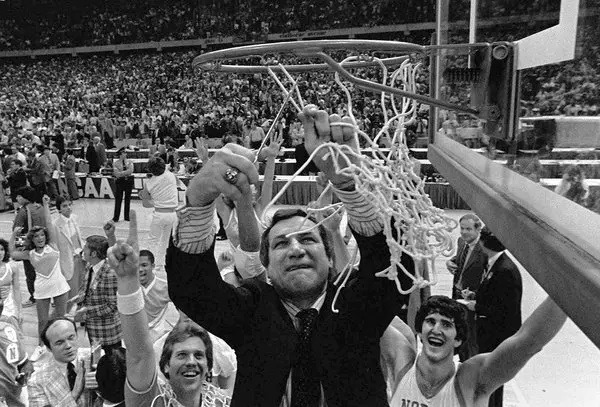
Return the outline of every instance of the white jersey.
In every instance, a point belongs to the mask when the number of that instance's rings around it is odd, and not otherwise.
[[[458,369],[456,369],[452,377],[436,395],[431,398],[427,398],[423,395],[418,386],[416,376],[416,359],[410,370],[404,376],[398,386],[395,390],[390,403],[390,407],[411,407],[415,406],[422,407],[458,407],[462,406],[456,393],[455,388],[456,373]]]
[[[163,174],[149,178],[146,182],[146,188],[150,195],[155,208],[176,208],[178,205],[178,200],[177,179],[174,174],[166,170]]]

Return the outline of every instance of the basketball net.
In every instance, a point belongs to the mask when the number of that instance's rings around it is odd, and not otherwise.
[[[263,215],[283,195],[295,179],[323,148],[327,151],[325,158],[332,158],[337,173],[351,177],[354,181],[355,189],[375,206],[376,211],[381,214],[381,221],[387,244],[390,250],[390,266],[375,275],[395,281],[398,291],[403,294],[408,294],[416,289],[435,284],[437,280],[434,265],[435,258],[440,255],[449,256],[454,248],[450,233],[457,226],[457,222],[445,214],[443,210],[435,207],[424,189],[425,182],[415,171],[416,163],[411,160],[406,142],[406,126],[416,121],[417,101],[407,97],[396,98],[394,94],[382,92],[379,101],[384,120],[384,125],[373,139],[358,127],[352,106],[352,96],[348,85],[342,81],[336,70],[335,81],[346,96],[348,115],[353,123],[331,123],[331,126],[353,126],[357,143],[361,138],[372,151],[371,157],[347,146],[331,142],[320,145],[305,163],[273,198],[264,210]],[[389,75],[387,65],[374,57],[365,57],[378,63],[381,70],[382,85],[398,86],[405,90],[416,94],[416,75],[420,64],[414,65],[407,59]],[[305,104],[298,90],[297,82],[282,64],[276,64],[283,75],[283,80],[269,67],[268,72],[285,95],[284,107],[289,101],[300,113]],[[431,263],[431,279],[426,279],[418,270],[414,276],[400,263],[403,252],[409,255],[416,261],[424,259]],[[348,280],[353,264],[352,258],[344,271],[337,279],[338,293]],[[333,208],[337,211],[341,210],[342,204],[338,203],[319,208],[308,208],[308,214]],[[401,271],[412,280],[412,287],[402,287],[397,276]],[[361,60],[365,56],[352,56],[343,60],[340,64]],[[384,140],[390,145],[389,150],[385,151],[379,147],[379,142]],[[324,222],[327,218],[315,225],[301,232],[312,229]],[[291,90],[286,89],[285,82],[292,84]],[[335,312],[335,301],[332,307]]]

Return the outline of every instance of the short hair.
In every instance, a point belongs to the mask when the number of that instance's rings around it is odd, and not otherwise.
[[[72,202],[69,198],[62,195],[60,195],[56,197],[56,206],[57,210],[61,211],[60,210],[62,203],[67,202]]]
[[[416,314],[415,321],[415,327],[418,333],[422,333],[422,328],[425,318],[429,315],[436,312],[443,316],[452,319],[456,328],[456,339],[465,342],[468,334],[467,325],[467,318],[466,307],[454,300],[442,295],[431,296],[422,303]]]
[[[107,238],[103,236],[97,235],[92,235],[86,238],[86,243],[90,251],[90,253],[96,251],[96,256],[100,259],[106,259],[107,251],[109,246]]]
[[[260,251],[259,254],[261,263],[264,267],[268,267],[269,263],[269,234],[271,230],[278,222],[299,216],[300,217],[306,218],[316,224],[319,222],[312,216],[306,214],[308,213],[301,209],[280,209],[274,213],[270,226],[266,228],[261,237]],[[326,254],[330,260],[334,261],[335,259],[331,235],[330,234],[326,227],[321,224],[318,227],[319,234],[323,242]]]
[[[43,231],[45,236],[46,242],[46,246],[49,242],[49,233],[47,228],[42,226],[33,226],[28,232],[26,237],[27,243],[27,247],[31,250],[35,248],[35,243],[34,245],[33,239],[36,233],[40,232],[38,231]]]
[[[480,236],[480,240],[483,246],[488,249],[495,252],[500,252],[506,249],[506,248],[498,238],[490,230],[487,226],[482,229]]]
[[[24,186],[16,190],[16,195],[19,195],[31,203],[36,202],[39,200],[39,194],[35,189],[30,186]]]
[[[77,327],[75,321],[65,316],[59,316],[61,317],[56,317],[49,320],[46,324],[40,335],[40,339],[41,339],[43,344],[50,349],[51,349],[50,343],[47,337],[47,332],[52,325],[57,322],[62,321],[67,321],[71,323],[72,324],[75,331],[77,334]]]
[[[4,263],[8,262],[10,259],[9,245],[7,241],[4,239],[0,238],[0,244],[4,249],[4,257],[0,261]]]
[[[464,215],[459,219],[459,223],[463,221],[464,220],[471,220],[474,222],[474,226],[476,229],[480,229],[483,225],[483,224],[481,220],[478,216],[473,213],[468,213]]]
[[[148,170],[153,176],[157,176],[161,175],[165,172],[166,168],[166,165],[164,160],[160,157],[153,156],[155,157],[151,157],[148,161]]]
[[[124,401],[124,390],[126,378],[126,349],[119,347],[104,355],[99,359],[95,375],[98,386],[98,392],[102,398],[112,403],[119,403]]]
[[[576,176],[581,176],[585,175],[583,170],[580,166],[576,165],[570,165],[565,169],[564,173],[568,175],[570,179]]]
[[[142,250],[140,250],[138,257],[142,257],[143,256],[148,257],[151,263],[154,264],[155,262],[155,258],[152,252],[148,250],[144,249]]]
[[[11,161],[17,165],[22,166],[23,166],[23,163],[20,159],[16,159],[16,158]]]
[[[208,332],[202,327],[190,320],[186,320],[178,323],[168,335],[165,341],[161,354],[159,362],[159,368],[168,380],[170,375],[165,370],[166,365],[169,363],[173,352],[174,345],[196,336],[202,340],[206,348],[206,354],[208,371],[209,375],[212,370],[213,364],[213,346]]]

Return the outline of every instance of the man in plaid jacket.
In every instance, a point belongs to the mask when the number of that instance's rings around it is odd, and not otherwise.
[[[118,313],[116,296],[117,288],[117,278],[115,272],[110,267],[106,259],[108,244],[107,238],[99,235],[92,235],[87,238],[82,254],[88,265],[84,273],[83,280],[79,293],[76,299],[79,306],[75,316],[76,322],[84,322],[89,339],[91,344],[100,344],[106,353],[121,346],[122,331],[120,318]]]

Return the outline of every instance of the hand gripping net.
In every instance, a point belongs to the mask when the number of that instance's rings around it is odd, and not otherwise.
[[[354,181],[356,190],[367,198],[381,215],[387,243],[389,247],[391,266],[376,275],[394,280],[400,293],[407,294],[416,289],[435,284],[437,280],[434,265],[435,258],[441,254],[447,256],[452,252],[453,247],[450,231],[456,227],[456,221],[445,215],[443,210],[436,208],[424,190],[424,182],[415,171],[415,163],[410,159],[405,137],[405,128],[416,120],[417,102],[404,96],[399,101],[394,95],[382,92],[379,101],[384,117],[384,125],[373,140],[357,126],[352,107],[352,98],[348,86],[340,80],[340,75],[336,71],[334,80],[346,95],[348,110],[358,137],[362,138],[373,151],[372,156],[362,154],[345,145],[330,142],[320,145],[303,167],[299,169],[271,201],[263,213],[274,204],[319,151],[324,148],[333,158],[338,173],[351,177]],[[393,86],[399,84],[405,91],[416,92],[415,78],[419,65],[412,65],[407,58],[398,68],[389,75],[385,64],[380,63],[383,84]],[[286,98],[284,102],[290,101],[299,112],[304,105],[296,81],[280,63],[278,68],[292,84],[292,90],[288,90],[272,69],[267,70],[282,90]],[[407,253],[416,260],[425,259],[431,263],[432,278],[426,281],[420,273],[414,276],[399,262],[403,253]],[[405,273],[413,282],[412,287],[401,287],[398,277],[399,272]],[[384,152],[377,143],[384,137],[388,139],[391,146],[389,152]],[[336,283],[343,287],[352,268],[348,266],[346,272],[339,276]],[[342,204],[333,204],[320,209],[308,208],[309,213],[333,207],[340,211]],[[365,57],[348,57],[341,64],[354,61]],[[340,169],[339,162],[346,163],[346,167]],[[332,125],[349,125],[346,123],[332,123]],[[393,114],[388,116],[388,108]]]
[[[376,275],[394,280],[400,293],[407,294],[416,289],[435,284],[437,280],[434,265],[435,258],[440,255],[450,255],[453,247],[450,231],[457,226],[456,222],[434,206],[424,190],[424,182],[415,171],[415,163],[409,158],[404,129],[416,120],[417,101],[438,104],[440,103],[416,92],[416,75],[420,64],[413,65],[408,57],[392,58],[380,58],[369,55],[350,56],[338,63],[328,54],[322,51],[330,45],[335,46],[336,40],[328,41],[309,41],[292,45],[282,44],[266,44],[250,47],[262,55],[262,67],[237,66],[216,64],[209,68],[232,72],[267,72],[281,90],[285,98],[276,118],[280,117],[288,102],[300,113],[305,105],[297,80],[289,72],[311,72],[323,68],[311,69],[311,65],[285,66],[276,59],[268,59],[263,56],[272,48],[287,51],[296,47],[295,54],[299,56],[318,58],[325,62],[324,67],[334,71],[335,82],[345,96],[348,114],[353,124],[335,122],[330,125],[351,126],[356,130],[356,142],[363,140],[373,153],[362,154],[345,145],[330,142],[320,145],[307,161],[275,196],[263,211],[265,215],[322,148],[336,161],[348,164],[345,168],[336,167],[338,172],[351,177],[354,181],[356,190],[367,198],[381,215],[387,243],[390,250],[390,266]],[[381,93],[378,101],[383,113],[383,127],[373,139],[358,128],[353,112],[351,91],[357,92],[360,88]],[[418,272],[413,276],[400,262],[402,253],[407,253],[417,261],[423,259],[430,261],[432,278],[427,280]],[[346,68],[360,68],[362,64],[377,68],[379,81],[367,80],[351,74]],[[245,51],[242,46],[239,50],[216,51],[214,55],[225,55],[237,58],[255,54]],[[353,264],[352,259],[337,280],[338,293],[347,281]],[[414,282],[410,287],[401,287],[398,277],[399,272],[405,273]],[[308,208],[308,213],[331,208],[341,211],[341,204],[334,204],[320,209]],[[389,152],[382,150],[378,144],[385,139],[390,144]],[[399,44],[415,52],[423,51],[413,44]],[[199,65],[210,57],[206,54],[194,62]],[[389,74],[388,66],[392,60],[397,68]],[[337,42],[343,46],[349,44],[350,40]],[[274,120],[269,131],[271,133],[278,120]],[[380,43],[361,41],[359,45]]]

